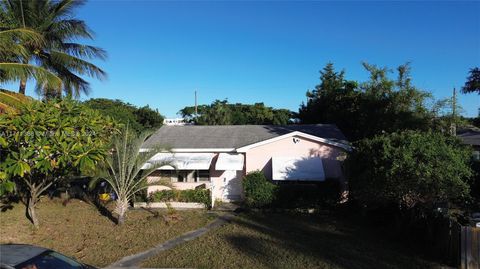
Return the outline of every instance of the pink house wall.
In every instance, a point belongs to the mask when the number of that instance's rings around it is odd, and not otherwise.
[[[279,157],[312,157],[316,156],[321,157],[324,166],[325,176],[328,178],[343,178],[341,163],[339,160],[344,153],[343,149],[297,136],[286,138],[253,148],[246,152],[246,173],[257,170],[263,171],[268,179],[272,179],[272,164],[271,159],[276,156]],[[298,139],[296,143],[294,142],[294,138]]]
[[[237,174],[241,181],[241,174],[245,175],[247,173],[257,170],[263,171],[268,179],[272,179],[272,157],[290,157],[294,158],[311,157],[318,157],[322,158],[326,178],[337,178],[344,182],[340,159],[344,156],[346,150],[323,143],[297,136],[293,136],[249,149],[244,155],[245,164],[243,172]],[[224,176],[225,171],[218,171],[214,169],[218,158],[218,152],[213,159],[210,168],[210,182],[186,183],[173,183],[174,189],[192,189],[204,183],[208,189],[213,186],[213,197],[216,199],[223,199],[224,189]],[[164,189],[170,189],[169,187],[159,186],[149,186],[148,193]],[[154,182],[160,178],[153,175],[148,178],[149,182]],[[243,197],[243,189],[237,190]],[[294,137],[297,141],[295,144]]]

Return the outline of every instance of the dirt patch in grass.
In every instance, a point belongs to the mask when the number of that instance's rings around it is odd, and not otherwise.
[[[347,222],[331,216],[313,216],[272,213],[249,213],[236,218],[229,224],[202,237],[173,249],[162,253],[144,263],[142,267],[183,267],[206,268],[432,268],[433,264],[418,257],[390,240],[382,239]]]
[[[142,210],[129,211],[126,222],[123,226],[118,226],[98,211],[96,207],[79,200],[73,200],[64,207],[60,200],[50,200],[46,198],[39,203],[37,214],[40,220],[40,228],[36,231],[25,216],[25,208],[23,204],[14,204],[13,208],[0,213],[0,243],[21,243],[32,244],[50,248],[77,259],[85,263],[97,266],[105,266],[121,258],[147,249],[172,238],[205,225],[214,218],[203,210],[195,211],[177,211],[174,218],[165,218],[167,211],[160,211],[157,218],[152,213]]]

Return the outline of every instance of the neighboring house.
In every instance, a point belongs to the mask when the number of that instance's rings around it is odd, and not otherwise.
[[[461,139],[463,143],[472,146],[472,147],[474,151],[474,157],[476,160],[480,160],[480,129],[478,128],[473,127],[471,128],[465,128],[457,130],[457,137]]]
[[[171,152],[160,152],[153,157],[150,162],[161,161],[173,164],[160,167],[148,178],[151,183],[166,179],[172,182],[173,188],[180,189],[192,189],[204,184],[206,188],[211,188],[213,200],[234,201],[243,199],[242,177],[248,173],[257,170],[263,171],[267,178],[274,181],[323,181],[328,178],[337,179],[344,182],[341,164],[350,148],[344,136],[335,125],[320,124],[312,125],[271,126],[261,125],[209,126],[163,126],[144,143],[141,149],[146,150],[157,145],[167,146]],[[169,188],[164,186],[153,186],[148,187],[148,193]]]
[[[165,118],[163,122],[164,125],[175,126],[181,126],[188,125],[183,118]]]

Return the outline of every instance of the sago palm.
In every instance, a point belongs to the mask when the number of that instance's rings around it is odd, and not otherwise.
[[[111,186],[117,197],[116,204],[114,212],[118,215],[118,224],[123,224],[125,219],[126,214],[129,207],[129,203],[135,194],[148,187],[147,176],[159,167],[165,165],[170,165],[166,162],[148,162],[152,157],[159,152],[167,150],[165,148],[157,147],[149,148],[149,151],[140,151],[142,145],[148,137],[148,133],[138,135],[129,129],[128,125],[119,136],[114,138],[111,154],[106,158],[104,166],[99,169],[97,177],[89,183],[92,188],[100,180],[105,180]]]
[[[26,57],[22,57],[20,63],[25,64],[34,63],[39,67],[49,70],[62,80],[63,91],[68,95],[78,96],[83,93],[89,93],[89,83],[80,76],[86,76],[104,79],[106,75],[105,71],[88,61],[95,58],[104,59],[106,55],[105,51],[97,47],[76,43],[75,41],[80,38],[93,39],[93,33],[82,20],[74,19],[74,12],[79,6],[83,5],[85,1],[71,0],[52,1],[48,0],[22,1],[13,0],[0,0],[0,30],[5,30],[23,28],[30,28],[42,36],[45,41],[40,44],[35,42],[23,44],[30,54]],[[61,94],[58,90],[42,84],[37,80],[36,90],[41,94]],[[23,76],[20,80],[19,92],[24,94],[27,80],[31,76]]]

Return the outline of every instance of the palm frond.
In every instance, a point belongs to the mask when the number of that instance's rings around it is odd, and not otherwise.
[[[15,80],[21,80],[29,77],[33,77],[45,87],[56,89],[61,89],[63,84],[60,78],[44,68],[28,64],[7,62],[5,63],[1,62],[0,65],[0,82],[10,81]]]
[[[131,198],[137,192],[149,186],[147,182],[147,176],[160,167],[171,163],[166,162],[149,162],[150,159],[159,152],[166,151],[164,147],[154,147],[147,151],[139,151],[149,135],[145,133],[138,136],[129,132],[128,124],[120,136],[115,137],[113,141],[114,146],[111,154],[106,158],[106,168],[99,175],[110,184],[120,199],[127,200]]]
[[[102,80],[106,79],[107,75],[105,71],[93,64],[74,56],[68,54],[63,52],[56,51],[52,51],[49,53],[50,61],[56,64],[61,65],[70,70],[78,74],[83,75],[87,75]]]
[[[56,17],[69,16],[73,14],[75,9],[76,9],[84,5],[86,1],[82,0],[63,0],[58,2],[54,7],[53,5],[51,12],[55,14]]]
[[[41,46],[45,44],[45,42],[42,36],[33,30],[24,28],[18,28],[14,29],[4,30],[0,31],[0,59],[20,57],[26,58],[29,56],[29,52],[26,48],[25,45]]]
[[[57,38],[61,40],[82,37],[82,38],[93,39],[93,31],[88,27],[84,21],[80,20],[72,19],[62,20],[54,22],[49,25],[48,31],[46,34],[46,38]]]
[[[64,52],[72,55],[76,57],[86,58],[90,59],[97,58],[104,60],[108,57],[106,51],[98,47],[73,43],[62,43],[60,48],[57,48],[60,50]]]

